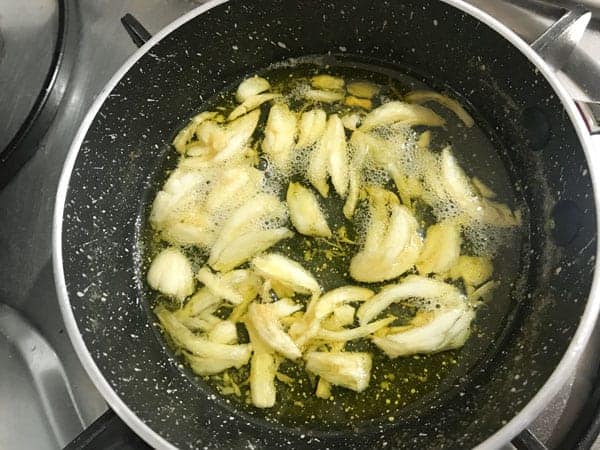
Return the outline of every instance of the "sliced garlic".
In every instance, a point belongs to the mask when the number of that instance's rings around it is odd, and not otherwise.
[[[150,222],[155,229],[162,229],[167,223],[177,219],[178,212],[184,209],[190,204],[197,193],[206,190],[206,183],[211,180],[212,174],[193,170],[175,169],[164,184],[162,189],[155,197],[150,215]]]
[[[224,222],[216,240],[212,246],[208,262],[216,270],[226,271],[225,266],[230,268],[233,263],[242,263],[250,252],[242,248],[237,252],[230,253],[227,258],[223,258],[221,254],[237,239],[251,231],[258,231],[260,221],[268,220],[277,221],[286,217],[286,208],[275,195],[260,193],[243,205],[237,210]]]
[[[325,131],[321,143],[325,147],[328,158],[327,168],[333,185],[336,191],[342,198],[346,196],[348,186],[349,170],[348,153],[344,128],[340,118],[336,113],[329,117]]]
[[[204,376],[217,374],[234,367],[238,369],[247,364],[250,356],[250,352],[248,352],[248,359],[246,359],[246,355],[238,356],[225,353],[221,356],[203,357],[191,354],[185,354],[185,357],[189,364],[192,371],[200,376]]]
[[[303,305],[299,303],[296,303],[292,300],[288,298],[281,298],[283,299],[264,305],[269,308],[270,308],[277,317],[280,318],[286,317],[294,313],[303,309]]]
[[[371,215],[364,246],[351,260],[349,271],[350,275],[358,281],[367,282],[377,282],[396,278],[414,266],[419,256],[422,246],[422,239],[418,232],[419,225],[409,209],[400,204],[396,196],[392,193],[380,188],[372,187],[368,189],[369,194]]]
[[[466,284],[471,286],[476,287],[481,285],[490,279],[493,273],[493,266],[490,258],[486,257],[461,255],[458,259],[457,264],[449,270],[449,274],[452,279],[462,278]]]
[[[400,284],[389,285],[385,287],[377,294],[360,306],[357,312],[357,316],[361,324],[366,324],[376,317],[389,306],[393,303],[410,300],[414,304],[426,307],[435,307],[435,305],[440,305],[444,307],[449,307],[458,304],[464,303],[463,297],[458,289],[452,285],[430,278],[414,275],[409,275]]]
[[[280,97],[280,94],[270,93],[265,93],[248,97],[239,105],[231,112],[227,118],[228,121],[232,121],[259,107],[261,105],[266,102],[274,99]]]
[[[224,344],[212,342],[205,338],[196,335],[176,319],[174,315],[163,307],[157,307],[154,311],[161,325],[170,338],[179,346],[191,353],[201,358],[227,359],[231,361],[235,361],[237,368],[249,362],[251,351],[251,346],[247,344]]]
[[[232,239],[220,252],[212,261],[211,266],[217,270],[225,271],[233,269],[250,260],[257,255],[267,250],[283,239],[287,239],[292,237],[295,233],[284,227],[279,228],[250,230]]]
[[[409,103],[416,103],[421,104],[430,101],[434,101],[442,105],[450,110],[469,128],[474,125],[474,120],[462,106],[459,102],[439,93],[432,91],[417,90],[409,93],[405,96],[404,100]]]
[[[350,114],[346,114],[341,117],[342,122],[345,128],[349,130],[353,131],[357,129],[360,123],[361,119],[361,115],[357,113],[354,113]]]
[[[236,93],[236,100],[240,103],[242,103],[249,98],[257,95],[261,93],[270,89],[270,83],[264,78],[255,75],[242,81],[238,87]]]
[[[302,356],[302,354],[300,350],[288,334],[283,330],[278,317],[270,307],[266,304],[251,303],[248,308],[248,321],[252,326],[258,336],[268,347],[289,359],[294,360]]]
[[[192,297],[187,301],[184,307],[174,313],[179,321],[186,317],[195,316],[205,311],[209,310],[210,312],[214,312],[213,307],[220,305],[222,299],[211,292],[208,288],[202,287],[196,291]]]
[[[370,335],[385,327],[395,320],[395,316],[387,318],[365,324],[355,328],[338,330],[336,331],[324,329],[320,329],[316,334],[316,338],[319,339],[330,342],[344,342],[362,338]]]
[[[373,105],[372,104],[371,100],[363,98],[358,98],[353,96],[349,96],[345,98],[344,103],[349,106],[354,107],[358,107],[367,110],[371,110]]]
[[[327,103],[333,103],[344,100],[344,91],[332,91],[324,90],[310,89],[302,93],[305,99],[316,102]]]
[[[276,104],[270,110],[264,133],[264,138],[262,142],[262,149],[269,157],[280,171],[284,173],[288,173],[293,150],[297,131],[297,121],[296,114],[290,111],[287,105],[283,104]]]
[[[244,299],[240,292],[237,291],[230,283],[224,282],[222,274],[213,274],[209,268],[205,266],[199,270],[196,276],[198,280],[204,284],[209,289],[213,295],[226,300],[235,305],[242,303]]]
[[[322,135],[325,129],[327,121],[327,114],[321,109],[312,109],[301,114],[298,127],[299,131],[297,146],[299,148],[305,148],[317,142]]]
[[[222,216],[226,213],[233,211],[252,198],[262,185],[264,177],[263,172],[251,166],[239,165],[229,166],[218,173],[207,196],[205,204],[205,209],[208,214],[213,215],[217,213]]]
[[[373,97],[378,94],[380,90],[379,86],[369,82],[363,81],[355,81],[357,82],[352,82],[347,85],[347,89],[350,94],[354,96],[362,98],[369,99]]]
[[[420,315],[426,315],[426,319],[419,319],[419,313],[413,321],[421,320],[426,323],[413,326],[406,326],[404,331],[372,339],[374,344],[380,348],[391,358],[421,353],[434,353],[461,347],[470,335],[470,325],[474,317],[474,311],[463,305],[456,306],[433,311]]]
[[[257,273],[267,279],[273,279],[297,292],[305,294],[318,293],[322,290],[318,283],[311,273],[306,270],[298,263],[282,255],[275,253],[271,253],[261,256],[255,257],[252,261],[252,267]]]
[[[431,110],[422,106],[414,104],[410,104],[398,101],[393,101],[384,104],[370,112],[363,120],[360,129],[366,131],[381,126],[396,123],[400,123],[409,126],[423,125],[428,126],[443,126],[445,122],[441,117]]]
[[[305,355],[306,366],[306,370],[320,376],[331,384],[339,386],[359,392],[364,391],[368,386],[370,379],[370,375],[372,364],[371,356],[369,353],[351,352],[311,352]]]
[[[183,154],[186,152],[186,148],[188,144],[191,140],[195,133],[198,126],[202,123],[208,120],[215,118],[219,114],[216,112],[205,111],[194,116],[190,121],[186,127],[185,127],[177,134],[172,143],[175,148],[179,153]]]
[[[221,319],[215,316],[211,313],[204,312],[198,316],[188,317],[180,317],[176,314],[175,315],[178,321],[186,327],[192,331],[197,331],[210,332],[217,324],[221,322]],[[180,311],[175,311],[175,313],[179,312]]]
[[[261,408],[268,408],[274,406],[276,399],[276,392],[275,379],[277,368],[277,364],[274,355],[270,353],[261,352],[257,352],[252,356],[250,368],[250,388],[252,404],[256,407]]]
[[[323,197],[327,197],[329,191],[328,176],[331,176],[332,183],[337,192],[340,196],[345,197],[348,185],[348,173],[349,169],[348,162],[348,153],[343,124],[337,114],[333,114],[328,119],[325,130],[318,144],[311,154],[309,161],[308,171],[307,175],[310,181]]]
[[[193,273],[191,264],[185,255],[178,249],[171,247],[160,252],[153,260],[148,271],[147,278],[148,283],[152,288],[157,290],[166,295],[172,296],[181,301],[194,292],[194,286]]]
[[[329,399],[331,396],[331,383],[330,383],[323,378],[319,378],[316,389],[315,394],[318,398],[325,399]]]
[[[353,132],[350,144],[354,151],[349,167],[349,185],[348,194],[343,208],[343,212],[346,218],[351,219],[353,216],[357,205],[362,184],[362,173],[365,160],[369,152],[369,148],[368,144],[360,139],[361,132]]]
[[[328,197],[329,189],[327,168],[328,162],[328,150],[327,146],[323,144],[323,138],[322,136],[312,151],[309,158],[307,173],[307,177],[310,182],[317,190],[322,197]]]
[[[343,79],[338,77],[330,76],[332,75],[323,74],[321,75],[316,75],[311,78],[311,85],[315,88],[319,89],[332,90],[339,90],[344,88],[345,83]]]
[[[444,221],[430,226],[427,230],[424,246],[416,266],[420,274],[439,273],[443,273],[451,269],[459,260],[462,238],[461,240],[460,228],[455,224],[448,221]]]
[[[290,219],[297,231],[304,235],[311,236],[331,237],[332,234],[324,214],[320,206],[316,197],[311,190],[307,189],[299,183],[290,183],[288,187],[286,199],[290,212]]]
[[[226,145],[215,155],[214,160],[218,162],[225,161],[242,151],[254,132],[258,123],[260,116],[260,109],[249,113],[227,124],[225,128],[226,138]]]
[[[449,147],[446,147],[441,154],[441,183],[447,194],[461,209],[465,213],[473,220],[485,224],[501,227],[512,227],[520,225],[520,218],[511,211],[506,205],[483,198],[477,195],[472,187],[469,179],[458,164]]]
[[[332,330],[340,329],[348,325],[353,324],[356,310],[353,306],[347,304],[343,304],[335,308],[332,315],[322,323],[323,328],[327,329]]]
[[[213,342],[225,344],[233,344],[237,343],[237,329],[235,323],[227,320],[223,320],[217,324],[212,328],[208,334],[208,339]]]
[[[369,289],[350,285],[340,287],[329,291],[320,297],[313,297],[307,308],[306,313],[303,317],[290,327],[290,334],[297,344],[302,347],[317,334],[323,320],[335,311],[335,309],[347,303],[354,302],[364,302],[373,296],[373,292]]]
[[[251,321],[247,320],[245,323],[254,352],[250,365],[250,391],[252,404],[257,407],[262,408],[272,407],[275,403],[276,399],[276,390],[275,381],[278,365],[278,361],[275,356],[274,351],[260,338],[256,329]]]

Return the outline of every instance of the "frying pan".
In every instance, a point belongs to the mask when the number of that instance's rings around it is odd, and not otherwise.
[[[548,66],[526,44],[495,20],[459,1],[297,1],[268,0],[263,2],[211,1],[174,22],[145,44],[119,71],[100,94],[80,128],[68,156],[57,195],[54,230],[55,276],[67,329],[82,363],[109,404],[133,430],[155,447],[208,448],[346,448],[391,447],[431,448],[498,447],[511,439],[533,419],[560,388],[589,337],[600,305],[594,278],[596,255],[596,199],[593,188],[594,168],[589,166],[590,140],[582,118]],[[173,162],[170,142],[175,132],[205,101],[230,83],[274,63],[308,55],[325,55],[328,62],[355,61],[411,74],[436,89],[450,91],[463,100],[488,133],[529,211],[527,242],[514,264],[522,266],[522,276],[509,295],[510,311],[503,319],[504,327],[477,363],[451,382],[444,395],[431,392],[431,402],[388,421],[355,428],[323,429],[274,423],[223,398],[181,366],[181,362],[166,347],[149,309],[150,296],[143,277],[145,261],[140,246],[148,203],[156,192],[159,175]]]

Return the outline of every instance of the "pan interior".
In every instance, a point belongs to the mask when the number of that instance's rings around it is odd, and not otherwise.
[[[318,73],[328,73],[350,79],[368,79],[382,86],[386,95],[394,99],[414,89],[431,89],[444,92],[460,101],[475,118],[476,126],[466,129],[451,112],[433,103],[427,105],[447,120],[446,128],[434,130],[431,148],[437,151],[450,143],[460,164],[469,176],[477,176],[495,191],[500,201],[522,212],[523,224],[519,230],[504,236],[494,258],[494,279],[501,281],[492,298],[479,308],[471,336],[463,348],[431,355],[421,355],[390,360],[371,344],[360,343],[355,349],[370,351],[374,356],[371,382],[368,389],[360,394],[345,389],[334,389],[334,400],[324,401],[313,395],[314,385],[302,368],[287,361],[279,370],[295,379],[293,385],[277,382],[278,400],[273,408],[260,410],[248,405],[244,395],[220,398],[219,390],[223,376],[197,377],[183,364],[176,365],[203,394],[213,391],[223,404],[248,418],[252,416],[279,425],[329,431],[411,421],[444,406],[472,384],[477,373],[485,368],[510,330],[526,285],[530,263],[528,209],[508,154],[494,134],[493,127],[449,87],[408,67],[391,67],[361,59],[328,55],[298,58],[273,65],[258,72],[273,82],[293,75],[308,76]],[[137,221],[138,245],[141,263],[136,269],[139,280],[144,280],[149,263],[157,252],[164,247],[156,237],[148,222],[151,201],[176,163],[176,152],[169,146],[165,146],[154,167],[152,181],[145,192]],[[355,284],[340,265],[345,261],[334,259],[330,263],[332,271],[315,273],[325,291],[346,284]],[[224,90],[205,102],[198,104],[198,112],[210,109],[233,97],[232,93],[243,77],[232,80]],[[293,257],[306,250],[304,239],[297,235],[293,239],[282,242],[272,249]],[[158,298],[143,282],[137,286],[149,321],[156,322],[152,310]],[[324,204],[334,228],[344,224],[340,206],[332,195]],[[192,249],[185,249],[198,269],[203,264],[206,256]],[[167,353],[181,363],[158,330],[156,336]],[[248,371],[229,371],[229,375],[242,384],[248,376]],[[318,265],[324,262],[317,257],[312,263]],[[173,128],[173,136],[185,123]]]

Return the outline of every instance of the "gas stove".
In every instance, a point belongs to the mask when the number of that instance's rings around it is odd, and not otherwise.
[[[51,224],[55,193],[61,169],[72,139],[89,106],[111,76],[137,48],[120,21],[126,13],[131,13],[151,32],[157,31],[174,19],[204,2],[191,0],[126,0],[119,2],[104,0],[40,0],[24,2],[5,0],[0,4],[0,124],[0,269],[0,449],[23,448],[50,449],[66,447],[83,448],[94,438],[94,445],[101,445],[102,430],[110,429],[123,435],[120,448],[144,448],[144,444],[116,419],[85,373],[65,332],[53,281],[51,257]],[[544,413],[507,448],[559,448],[567,437],[579,442],[582,448],[600,448],[600,441],[594,442],[594,423],[589,423],[595,415],[597,391],[596,381],[600,348],[600,325],[569,380]],[[600,0],[579,2],[594,15],[578,46],[561,68],[560,77],[576,100],[600,100]],[[468,0],[473,4],[505,23],[529,43],[577,3],[568,1],[522,0]]]

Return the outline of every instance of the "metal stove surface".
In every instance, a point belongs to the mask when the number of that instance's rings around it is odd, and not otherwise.
[[[129,11],[153,33],[177,17],[204,2],[191,0],[129,0],[118,2],[107,0],[81,0],[77,3],[80,26],[78,49],[68,88],[55,120],[33,158],[0,193],[0,405],[0,448],[62,448],[105,411],[107,406],[83,370],[64,330],[54,286],[51,261],[51,224],[55,193],[61,169],[72,138],[92,101],[111,76],[136,49],[119,20]],[[596,365],[600,338],[599,330],[567,384],[547,410],[530,428],[538,438],[550,447],[555,447],[576,418],[580,405],[589,393]],[[523,2],[519,1],[471,0],[472,3],[503,21],[529,42],[561,15],[560,9],[545,1]],[[582,95],[600,88],[600,83],[593,82],[600,70],[589,56],[600,49],[600,32],[592,31],[586,34],[581,51],[573,56],[563,71],[566,83],[570,83],[575,96],[578,88]],[[600,1],[588,0],[588,7],[600,17]],[[554,2],[566,6],[570,2]]]

